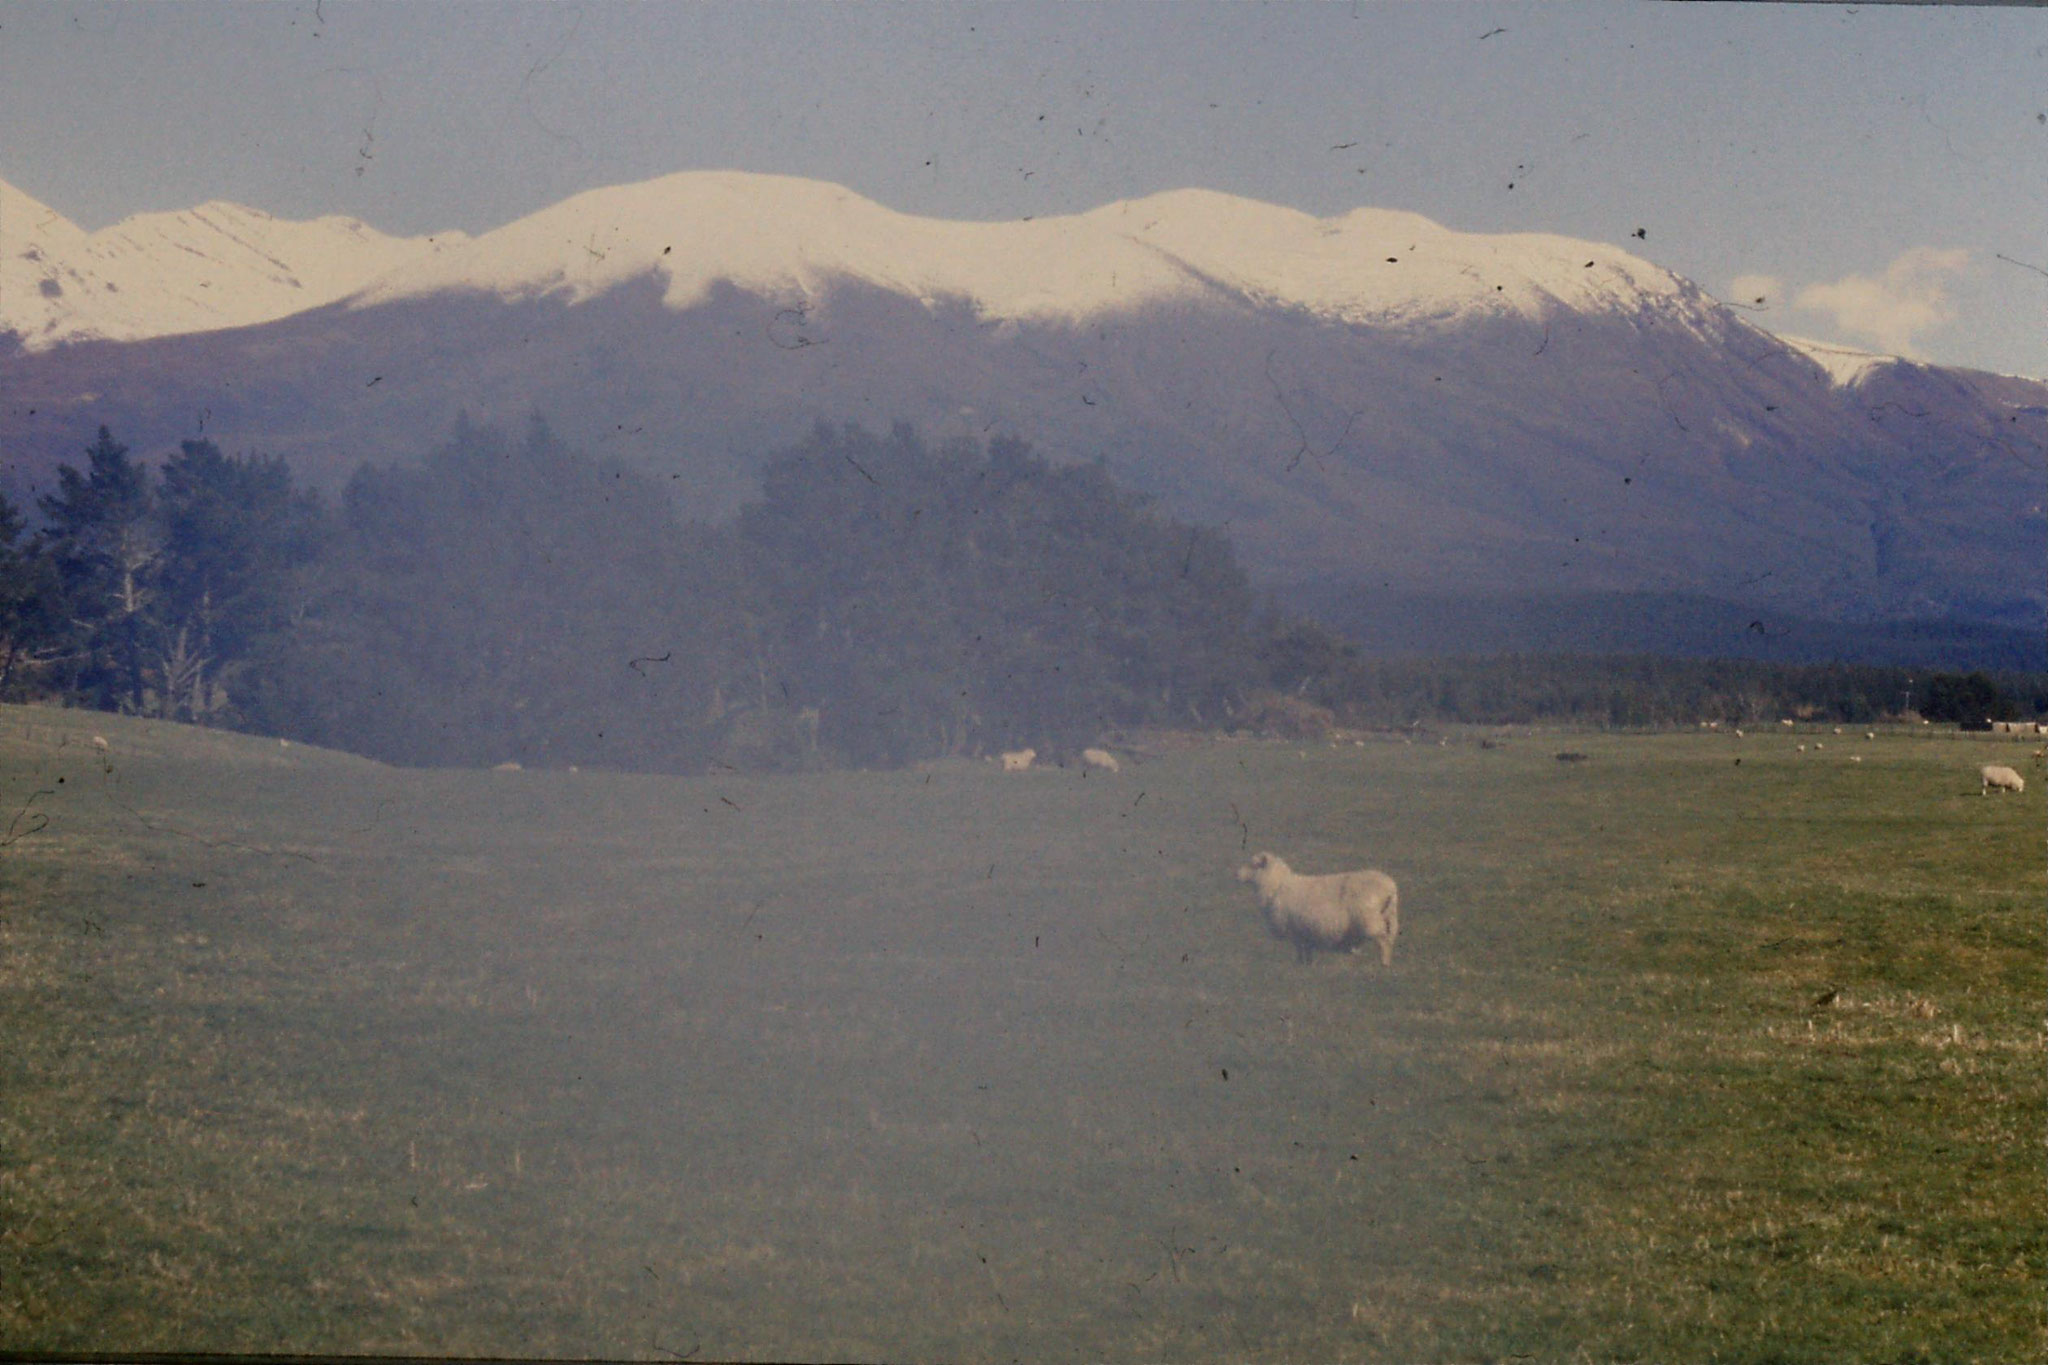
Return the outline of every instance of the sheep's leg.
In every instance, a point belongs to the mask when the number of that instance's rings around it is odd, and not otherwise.
[[[1393,936],[1389,934],[1378,939],[1378,944],[1382,958],[1383,966],[1390,966],[1393,952]]]

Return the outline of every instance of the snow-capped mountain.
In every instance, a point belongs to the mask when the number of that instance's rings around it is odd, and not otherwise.
[[[248,325],[287,316],[350,294],[395,268],[466,239],[460,232],[408,239],[384,235],[351,218],[325,217],[307,223],[281,220],[259,210],[217,200],[186,211],[138,214],[91,234],[32,197],[0,181],[0,333],[13,332],[26,349],[37,350],[87,339],[130,340]]]
[[[848,281],[926,300],[966,301],[982,319],[1079,324],[1169,302],[1189,302],[1222,294],[1362,325],[1415,325],[1497,316],[1539,316],[1548,308],[1628,307],[1700,297],[1685,281],[1625,252],[1550,235],[1487,236],[1454,232],[1414,214],[1364,208],[1333,220],[1207,190],[1177,190],[1069,216],[1014,222],[943,222],[894,212],[835,185],[789,177],[703,171],[586,193],[457,247],[400,267],[350,301],[355,308],[454,290],[477,290],[508,300],[554,297],[579,302],[651,273],[664,280],[664,303],[684,310],[724,283],[785,302],[814,297]]]
[[[896,213],[837,186],[783,177],[698,172],[586,193],[476,238],[399,242],[345,224],[301,225],[391,251],[389,267],[346,288],[342,276],[371,258],[338,249],[327,303],[255,326],[116,344],[39,341],[0,362],[0,442],[17,489],[43,480],[103,423],[149,453],[201,431],[233,448],[274,451],[331,488],[362,461],[406,458],[440,441],[458,413],[515,424],[537,409],[570,441],[666,472],[694,513],[723,516],[753,492],[759,462],[814,422],[916,423],[933,436],[1019,434],[1059,457],[1097,458],[1179,516],[1224,526],[1266,583],[1318,583],[1318,593],[1685,593],[1830,619],[1951,616],[2036,626],[2048,604],[2048,386],[1772,337],[1679,276],[1612,246],[1553,236],[1460,234],[1415,215],[1367,208],[1330,219],[1205,191],[1180,190],[1058,218],[1002,223],[939,222]],[[312,272],[275,245],[258,254],[312,295]]]

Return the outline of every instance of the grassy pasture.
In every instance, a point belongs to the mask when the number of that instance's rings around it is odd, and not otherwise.
[[[1792,734],[1552,735],[1331,747],[1228,741],[1167,749],[1113,777],[954,765],[916,772],[768,778],[399,771],[333,753],[108,716],[0,707],[0,1037],[0,1350],[381,1352],[858,1360],[2018,1360],[2045,1356],[2044,811],[2030,747],[1894,731],[1798,754]],[[1401,880],[1405,927],[1391,971],[1370,952],[1301,966],[1264,932],[1233,866],[1264,846],[1311,872],[1370,862]],[[1995,757],[2029,772],[2023,797],[1980,798],[1974,767]]]

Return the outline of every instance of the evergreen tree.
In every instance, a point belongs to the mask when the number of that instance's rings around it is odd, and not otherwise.
[[[43,672],[63,658],[63,630],[66,620],[56,568],[38,541],[21,546],[24,519],[12,502],[0,493],[0,699],[32,694]]]
[[[764,473],[763,499],[743,509],[739,530],[769,568],[790,694],[819,712],[822,742],[850,762],[873,765],[1027,744],[1053,755],[1072,752],[1113,728],[1149,722],[1216,724],[1259,678],[1250,647],[1251,593],[1222,536],[1157,516],[1098,465],[1054,467],[1017,440],[928,447],[906,426],[881,439],[860,429],[819,426],[805,443],[772,461]]]
[[[72,659],[71,686],[87,703],[107,709],[142,710],[144,704],[143,615],[151,599],[150,578],[162,546],[147,472],[103,425],[88,455],[84,473],[66,464],[58,469],[58,491],[39,500],[48,524],[44,534],[69,614],[63,628]]]
[[[2018,707],[1990,676],[1980,671],[1966,675],[1934,674],[1920,686],[1915,708],[1928,720],[1952,722],[1981,728],[1986,722],[2016,719]]]
[[[464,421],[449,442],[417,466],[363,467],[345,489],[336,541],[317,574],[317,590],[288,643],[265,657],[258,711],[264,724],[296,736],[410,764],[588,765],[671,770],[701,767],[764,691],[733,616],[744,613],[748,578],[726,542],[679,524],[667,495],[643,474],[568,450],[536,419],[522,443]]]
[[[188,441],[162,467],[157,498],[160,546],[144,628],[146,689],[143,708],[153,714],[197,722],[223,715],[231,701],[227,683],[270,633],[283,629],[289,620],[297,572],[318,549],[323,514],[316,496],[296,490],[283,460],[256,456],[229,458],[209,441]]]

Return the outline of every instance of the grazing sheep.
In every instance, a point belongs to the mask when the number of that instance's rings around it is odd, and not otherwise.
[[[109,743],[104,736],[96,734],[91,737],[92,748],[103,754],[109,751]]]
[[[1795,727],[1796,723],[1793,719],[1781,719],[1780,723],[1782,726],[1790,728]]]
[[[2023,794],[2025,787],[2024,779],[2012,768],[2001,765],[1985,765],[1980,770],[1981,782],[1980,795],[1987,795],[1993,788]]]
[[[1098,768],[1111,773],[1120,772],[1120,765],[1116,757],[1104,749],[1090,748],[1083,751],[1082,756],[1084,768]]]
[[[1021,772],[1030,769],[1036,756],[1035,749],[1027,748],[1022,750],[1006,752],[1000,755],[1002,770],[1006,772]]]
[[[515,761],[507,761],[498,764],[493,767],[492,771],[501,773],[522,771],[522,765]]]
[[[1329,875],[1307,876],[1294,873],[1283,859],[1263,851],[1237,871],[1237,880],[1254,884],[1274,935],[1294,942],[1300,962],[1310,962],[1316,950],[1354,950],[1367,938],[1378,944],[1383,965],[1390,965],[1399,926],[1397,883],[1378,870],[1361,870]]]
[[[1735,728],[1733,731],[1734,736],[1739,738],[1744,736],[1744,731],[1739,728]]]
[[[1797,752],[1804,753],[1806,750],[1806,745],[1802,743],[1797,745],[1796,748]]]
[[[1877,736],[1874,731],[1866,731],[1865,736],[1866,740],[1875,740]]]

